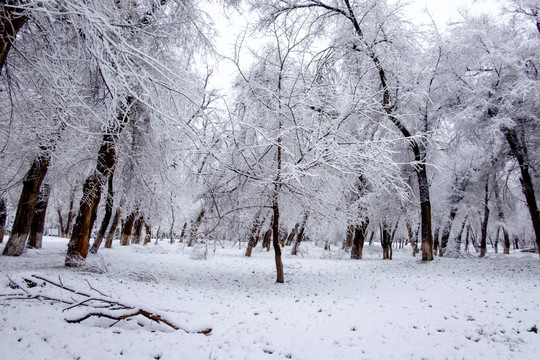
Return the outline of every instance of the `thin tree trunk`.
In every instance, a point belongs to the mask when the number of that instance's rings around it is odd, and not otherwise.
[[[188,223],[186,221],[183,226],[179,240],[179,243],[183,243],[184,241],[185,236]]]
[[[47,184],[43,184],[34,212],[31,224],[30,232],[28,240],[28,247],[38,249],[42,248],[42,242],[45,223],[46,214],[50,192],[50,186]]]
[[[439,231],[441,230],[437,226],[434,232],[434,236],[433,240],[434,244],[434,254],[437,254],[439,246]]]
[[[303,239],[304,231],[305,233],[305,228],[308,217],[308,212],[306,212],[301,226],[299,231],[296,237],[296,240],[291,252],[291,255],[297,256],[298,250],[299,247]]]
[[[75,191],[74,187],[71,191],[70,195],[69,208],[66,225],[65,228],[64,237],[70,237],[71,235],[71,230],[73,218],[73,212],[75,197]]]
[[[353,246],[353,242],[355,233],[355,226],[351,224],[347,228],[347,234],[345,240],[342,245],[342,250],[346,251]]]
[[[282,255],[280,246],[279,241],[279,208],[277,198],[275,198],[272,205],[273,213],[272,229],[273,233],[273,246],[275,255],[276,273],[276,283],[284,283],[284,275],[282,259],[281,260]]]
[[[151,228],[145,221],[144,228],[145,226],[145,231],[146,235],[145,236],[143,245],[146,245],[151,242]]]
[[[288,237],[285,245],[288,246],[290,246],[291,245],[294,238],[297,232],[300,225],[299,223],[296,223],[294,227],[291,231],[291,232]]]
[[[252,254],[252,249],[257,246],[256,245],[258,241],[259,235],[260,237],[260,232],[264,223],[265,219],[261,221],[259,219],[259,213],[258,213],[255,218],[253,222],[252,227],[245,254],[246,257],[250,257]]]
[[[1,14],[0,15],[0,75],[6,62],[9,52],[17,34],[27,21],[28,17],[21,13],[15,8],[9,5],[3,5]]]
[[[456,254],[460,254],[461,248],[462,237],[468,218],[466,215],[465,218],[464,218],[459,231],[455,238],[455,251],[458,253]]]
[[[480,252],[480,257],[484,257],[486,255],[487,245],[487,229],[489,217],[490,210],[489,209],[489,177],[486,178],[484,193],[484,216],[481,225],[481,229]]]
[[[272,227],[271,227],[265,232],[262,244],[262,247],[267,249],[267,251],[270,251],[270,246],[272,242]]]
[[[5,228],[7,217],[7,208],[4,197],[0,197],[0,243],[3,243],[3,240],[5,232]]]
[[[108,232],[105,244],[105,248],[112,248],[112,245],[116,231],[119,222],[121,217],[122,212],[120,207],[118,207],[116,211],[114,216],[113,221]]]
[[[200,213],[196,221],[191,227],[190,232],[189,241],[187,245],[188,247],[192,247],[197,241],[198,230],[202,221],[202,220],[205,215],[205,209],[203,208]]]
[[[61,207],[58,207],[57,210],[58,219],[59,223],[60,231],[60,235],[61,237],[65,237],[65,230],[63,222],[62,212],[61,211]]]
[[[91,254],[96,254],[100,247],[104,237],[112,215],[114,197],[113,188],[113,184],[114,168],[113,168],[109,177],[108,182],[108,189],[107,193],[105,209],[105,213],[98,233],[90,250]]]
[[[123,226],[122,230],[121,239],[121,244],[119,244],[123,246],[127,246],[130,244],[130,240],[134,224],[138,216],[138,211],[133,211],[127,218]]]
[[[540,214],[536,201],[533,183],[529,168],[529,161],[527,148],[525,142],[519,138],[515,129],[503,128],[501,130],[505,136],[510,147],[520,167],[521,173],[521,179],[520,179],[522,190],[525,196],[535,234],[537,249],[540,257]]]
[[[383,251],[383,259],[386,259],[391,260],[392,258],[392,244],[391,235],[386,223],[382,222],[384,223],[381,226],[381,244]]]
[[[23,181],[23,186],[16,213],[10,237],[3,251],[3,255],[14,256],[19,256],[23,253],[30,228],[32,219],[39,196],[39,190],[47,172],[51,156],[51,151],[41,148],[42,152],[38,156],[33,162]]]

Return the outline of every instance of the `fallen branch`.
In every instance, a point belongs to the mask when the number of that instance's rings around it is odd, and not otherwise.
[[[122,320],[138,316],[142,316],[159,324],[163,324],[175,330],[181,330],[187,333],[193,333],[208,334],[213,330],[209,327],[199,331],[189,331],[180,327],[170,320],[154,312],[136,306],[124,304],[96,289],[87,281],[89,288],[101,296],[96,296],[64,285],[59,276],[58,282],[36,275],[32,275],[32,278],[44,282],[39,286],[33,279],[22,278],[26,284],[26,288],[9,277],[11,289],[19,289],[23,293],[0,294],[4,300],[47,300],[61,303],[69,305],[61,311],[63,312],[68,311],[84,306],[85,310],[81,315],[71,318],[64,318],[69,323],[79,323],[93,317],[101,317],[116,321],[109,326],[113,326]],[[64,299],[45,293],[44,288],[47,283],[64,292],[67,292],[77,296],[77,298]]]

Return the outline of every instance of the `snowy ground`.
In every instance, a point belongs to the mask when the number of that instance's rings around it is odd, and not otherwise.
[[[244,257],[242,250],[227,244],[206,260],[196,260],[192,250],[177,244],[120,247],[115,243],[115,249],[101,249],[99,255],[90,256],[88,261],[95,269],[66,269],[63,265],[66,248],[66,239],[44,238],[44,249],[29,251],[19,258],[0,256],[0,294],[13,293],[7,275],[18,282],[34,273],[56,281],[60,275],[62,283],[85,291],[89,289],[86,279],[95,288],[115,298],[158,310],[170,315],[186,329],[197,330],[209,326],[214,329],[210,335],[188,333],[150,324],[144,327],[136,326],[137,321],[123,321],[109,328],[110,320],[87,320],[77,325],[64,322],[66,305],[36,300],[10,300],[0,297],[0,359],[337,359],[537,359],[540,352],[540,335],[529,330],[540,326],[540,262],[537,254],[491,254],[486,258],[453,259],[439,258],[426,264],[410,255],[409,249],[394,251],[394,261],[382,261],[379,246],[366,247],[363,261],[350,260],[339,250],[328,252],[309,244],[304,245],[303,256],[291,257],[287,248],[284,255],[285,284],[275,284],[273,252],[255,249],[251,258]]]

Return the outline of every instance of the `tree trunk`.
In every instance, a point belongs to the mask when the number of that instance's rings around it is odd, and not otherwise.
[[[484,217],[481,224],[481,229],[480,252],[480,257],[484,257],[486,255],[487,245],[487,229],[489,217],[490,210],[489,209],[489,178],[486,178],[485,186],[484,201]]]
[[[28,19],[25,15],[19,13],[17,9],[9,5],[3,5],[1,14],[0,15],[0,75],[6,62],[9,52],[18,32],[24,25]]]
[[[282,255],[280,246],[279,241],[279,208],[277,200],[277,193],[272,205],[273,213],[272,229],[273,241],[273,246],[275,254],[276,274],[276,283],[284,283],[284,275],[282,259],[281,260]]]
[[[349,225],[347,228],[347,234],[342,246],[342,250],[346,251],[353,246],[354,237],[355,233],[355,226],[353,225]]]
[[[296,223],[294,227],[291,231],[291,232],[288,237],[285,245],[288,246],[290,246],[291,245],[294,238],[297,232],[300,225],[299,223]]]
[[[116,163],[116,150],[115,141],[126,123],[132,117],[131,110],[134,100],[132,97],[126,97],[125,109],[117,114],[117,121],[102,138],[102,143],[98,152],[96,168],[93,172],[87,179],[83,187],[83,194],[79,206],[79,210],[73,230],[68,245],[68,250],[66,256],[65,265],[72,267],[78,266],[80,262],[85,260],[87,256],[89,248],[89,240],[96,217],[99,204],[101,197],[102,187],[105,183],[113,170]]]
[[[252,227],[245,254],[246,257],[250,257],[252,254],[252,249],[257,246],[256,245],[258,241],[259,235],[260,237],[260,232],[264,223],[265,219],[263,217],[263,221],[259,221],[259,214],[257,214],[253,222]]]
[[[58,207],[57,210],[58,219],[59,223],[60,231],[60,235],[61,237],[65,237],[65,229],[64,227],[62,214],[61,207]]]
[[[30,232],[28,240],[28,248],[42,249],[42,241],[45,223],[46,214],[50,192],[50,187],[48,184],[44,184],[40,192],[38,201],[37,201],[31,224]]]
[[[132,243],[136,244],[140,244],[141,240],[142,230],[143,228],[145,223],[144,218],[143,216],[140,216],[136,221],[134,226],[135,228],[133,236]]]
[[[385,222],[381,226],[381,244],[383,251],[383,259],[386,259],[391,260],[392,258],[392,241],[390,232]]]
[[[303,239],[304,231],[305,233],[305,228],[308,217],[308,213],[306,212],[301,226],[299,231],[296,237],[296,240],[291,252],[291,255],[297,256],[298,250],[299,247]]]
[[[90,250],[91,254],[96,254],[100,247],[104,237],[112,215],[114,194],[113,191],[113,182],[114,168],[113,168],[109,177],[108,182],[108,188],[106,200],[105,213],[98,233]]]
[[[105,244],[105,248],[112,248],[112,245],[116,231],[122,212],[120,207],[117,208],[117,209],[108,233],[107,236]]]
[[[186,246],[191,247],[197,242],[197,240],[198,230],[205,214],[205,209],[203,208],[200,213],[196,221],[191,227],[188,245]]]
[[[462,224],[458,233],[455,238],[455,250],[457,254],[460,254],[461,248],[461,241],[462,237],[465,227],[468,218],[466,215],[465,218],[463,220]]]
[[[519,138],[515,129],[511,129],[504,127],[501,130],[506,138],[509,145],[520,167],[521,173],[521,179],[520,179],[522,190],[525,196],[535,234],[537,249],[540,257],[540,213],[536,201],[533,183],[530,173],[529,166],[530,162],[529,161],[527,148],[525,142]]]
[[[71,230],[73,218],[73,211],[75,196],[75,189],[72,189],[70,195],[69,208],[67,220],[63,237],[70,237],[71,235]]]
[[[0,243],[3,243],[3,240],[5,232],[5,228],[7,217],[7,208],[4,197],[0,197]]]
[[[439,227],[436,227],[435,231],[434,232],[434,236],[433,240],[434,246],[434,254],[437,254],[439,246]]]
[[[351,250],[351,259],[362,259],[363,253],[363,248],[365,240],[365,236],[366,230],[369,224],[369,219],[364,220],[360,225],[355,226],[355,230],[354,235],[353,242]]]
[[[186,221],[183,226],[179,240],[179,243],[183,243],[184,241],[185,236],[188,223]]]
[[[39,196],[39,191],[44,178],[47,172],[50,161],[51,152],[42,148],[42,151],[33,162],[23,181],[23,186],[17,209],[17,210],[10,237],[3,251],[3,255],[14,256],[19,256],[23,253],[30,228],[32,219]]]
[[[138,215],[138,211],[133,211],[127,218],[122,228],[121,241],[120,245],[124,246],[128,246],[130,243],[130,239],[135,221],[137,219]]]
[[[66,256],[65,265],[70,267],[74,267],[78,266],[80,262],[85,260],[88,254],[89,248],[89,242],[92,230],[97,214],[99,203],[101,198],[102,186],[110,175],[116,163],[116,159],[115,136],[106,133],[103,137],[102,144],[98,152],[97,163],[96,168],[90,176],[86,180],[83,187],[83,194],[79,206],[79,211],[71,235]]]
[[[505,254],[509,254],[510,252],[510,238],[508,232],[504,226],[501,226],[501,228],[503,235],[503,240],[504,248],[503,253]]]
[[[151,227],[147,224],[146,223],[144,224],[145,230],[146,235],[145,236],[143,245],[146,245],[151,242]]]

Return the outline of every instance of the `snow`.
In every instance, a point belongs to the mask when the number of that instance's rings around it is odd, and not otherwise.
[[[237,244],[218,244],[216,252],[205,260],[192,256],[193,249],[177,243],[119,246],[116,242],[113,249],[100,249],[99,254],[89,256],[86,269],[71,269],[63,266],[67,240],[46,236],[42,250],[29,250],[20,257],[0,256],[0,294],[11,294],[18,291],[8,287],[8,276],[19,283],[34,274],[56,281],[60,277],[65,285],[86,292],[90,291],[87,281],[96,289],[117,300],[154,311],[190,332],[173,330],[140,317],[124,320],[109,328],[113,320],[93,318],[71,325],[64,320],[70,315],[62,311],[68,305],[42,300],[9,300],[0,296],[0,359],[426,359],[536,359],[540,351],[540,335],[529,330],[540,325],[540,266],[538,255],[515,252],[509,255],[489,253],[486,258],[437,259],[424,263],[411,255],[410,248],[394,250],[394,261],[382,260],[380,245],[365,246],[363,260],[351,260],[340,250],[326,251],[312,243],[303,244],[303,256],[291,257],[289,248],[284,249],[285,284],[275,284],[274,254],[258,247],[248,259]],[[209,335],[193,333],[206,327],[214,329]],[[54,290],[47,284],[38,291]]]

